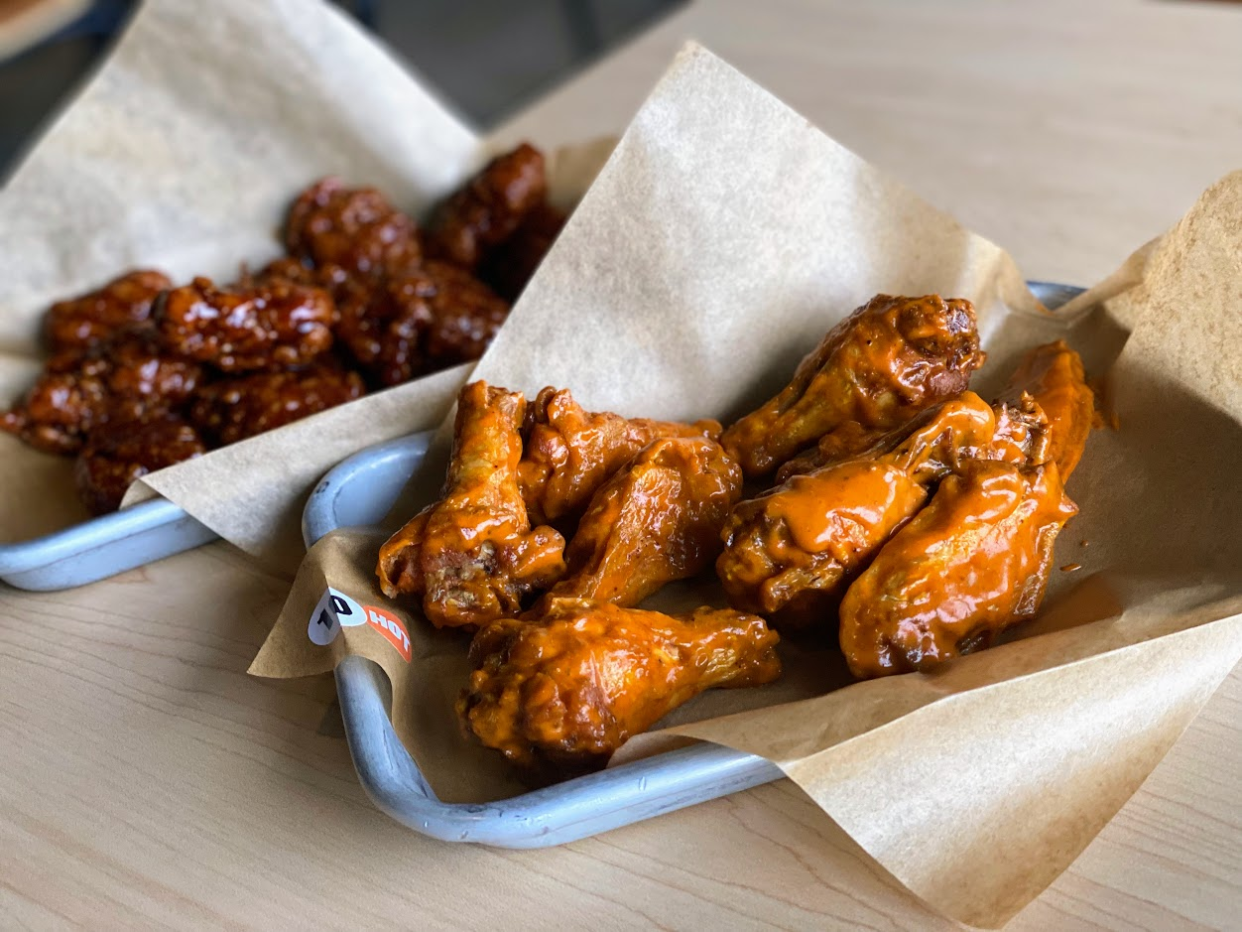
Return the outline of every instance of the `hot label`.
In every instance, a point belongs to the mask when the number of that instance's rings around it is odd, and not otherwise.
[[[392,614],[380,608],[373,606],[365,606],[364,609],[367,623],[379,631],[398,651],[405,661],[409,662],[411,658],[411,646],[408,634],[402,622]]]

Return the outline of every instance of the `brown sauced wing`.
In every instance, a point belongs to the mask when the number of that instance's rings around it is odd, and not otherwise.
[[[562,211],[546,203],[541,203],[530,211],[512,236],[498,245],[487,257],[479,268],[479,276],[507,302],[515,303],[559,235],[568,218]]]
[[[54,354],[66,351],[83,354],[117,331],[146,321],[159,294],[173,285],[162,272],[150,270],[136,270],[124,274],[96,290],[55,303],[49,308],[44,321],[44,333],[49,350]]]
[[[527,767],[546,765],[569,772],[598,768],[628,739],[698,694],[712,687],[749,687],[771,682],[781,674],[775,648],[778,638],[759,617],[727,610],[701,609],[689,615],[673,616],[587,600],[555,599],[540,618],[529,621],[501,619],[477,633],[469,653],[474,672],[457,705],[463,720],[484,745],[500,750],[510,760]]]
[[[541,151],[524,142],[513,150],[492,160],[459,191],[448,198],[436,212],[431,223],[430,246],[435,256],[468,270],[474,270],[492,248],[497,246],[515,233],[528,213],[545,200],[547,189],[544,159]]]
[[[418,230],[413,220],[393,207],[380,191],[370,187],[349,188],[339,178],[329,177],[314,183],[296,199],[289,212],[285,232],[286,247],[293,258],[318,266],[335,265],[353,274],[367,275],[398,272],[417,264],[422,259]]]
[[[878,295],[835,327],[800,364],[791,382],[774,398],[727,429],[721,442],[741,464],[748,479],[766,476],[827,433],[852,420],[865,429],[888,430],[896,428],[923,409],[967,389],[971,374],[983,363],[973,306],[966,299],[944,299],[935,294],[915,298]]]
[[[201,433],[219,445],[231,444],[282,426],[361,397],[366,391],[361,377],[332,361],[316,363],[303,371],[263,372],[215,381],[198,392],[190,408],[190,420]]]
[[[93,431],[75,466],[75,478],[81,499],[94,514],[104,514],[118,509],[131,482],[154,471],[203,454],[207,448],[193,428],[178,416],[171,414],[159,414],[138,422],[111,421]]]
[[[166,292],[158,306],[156,314],[161,340],[172,353],[211,364],[226,372],[262,371],[305,365],[331,347],[338,314],[331,296],[322,289],[277,279],[229,288],[217,288],[209,279],[197,278],[191,284]]]

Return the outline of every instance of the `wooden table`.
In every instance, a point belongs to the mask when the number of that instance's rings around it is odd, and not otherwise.
[[[538,852],[509,852],[434,843],[403,829],[372,808],[358,786],[332,705],[331,681],[271,684],[244,673],[275,615],[289,582],[217,544],[84,589],[39,595],[0,591],[0,928],[454,928],[921,929],[952,928],[907,894],[786,781],[562,848]],[[1012,4],[721,0],[679,14],[520,118],[506,133],[551,145],[621,128],[685,37],[697,37],[849,146],[1010,249],[1031,277],[1090,283],[1111,270],[1132,248],[1172,223],[1206,185],[1242,162],[1242,9],[1185,3]],[[1242,928],[1242,673],[1236,671],[1149,781],[1065,875],[1010,925],[1014,930]]]

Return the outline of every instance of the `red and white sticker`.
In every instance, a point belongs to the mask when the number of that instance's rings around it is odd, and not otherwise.
[[[405,627],[401,620],[391,613],[383,609],[373,606],[364,606],[367,623],[379,631],[395,647],[406,662],[411,661],[411,646],[409,637]]]

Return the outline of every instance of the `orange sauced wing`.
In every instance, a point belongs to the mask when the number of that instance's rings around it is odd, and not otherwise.
[[[524,415],[523,396],[476,381],[464,387],[459,397],[454,448],[443,497],[409,522],[381,548],[377,572],[383,590],[390,598],[402,594],[421,596],[424,615],[438,627],[478,626],[520,612],[522,598],[534,589],[550,585],[564,572],[564,538],[550,527],[532,528],[517,484],[517,465],[521,452],[520,426]]]

